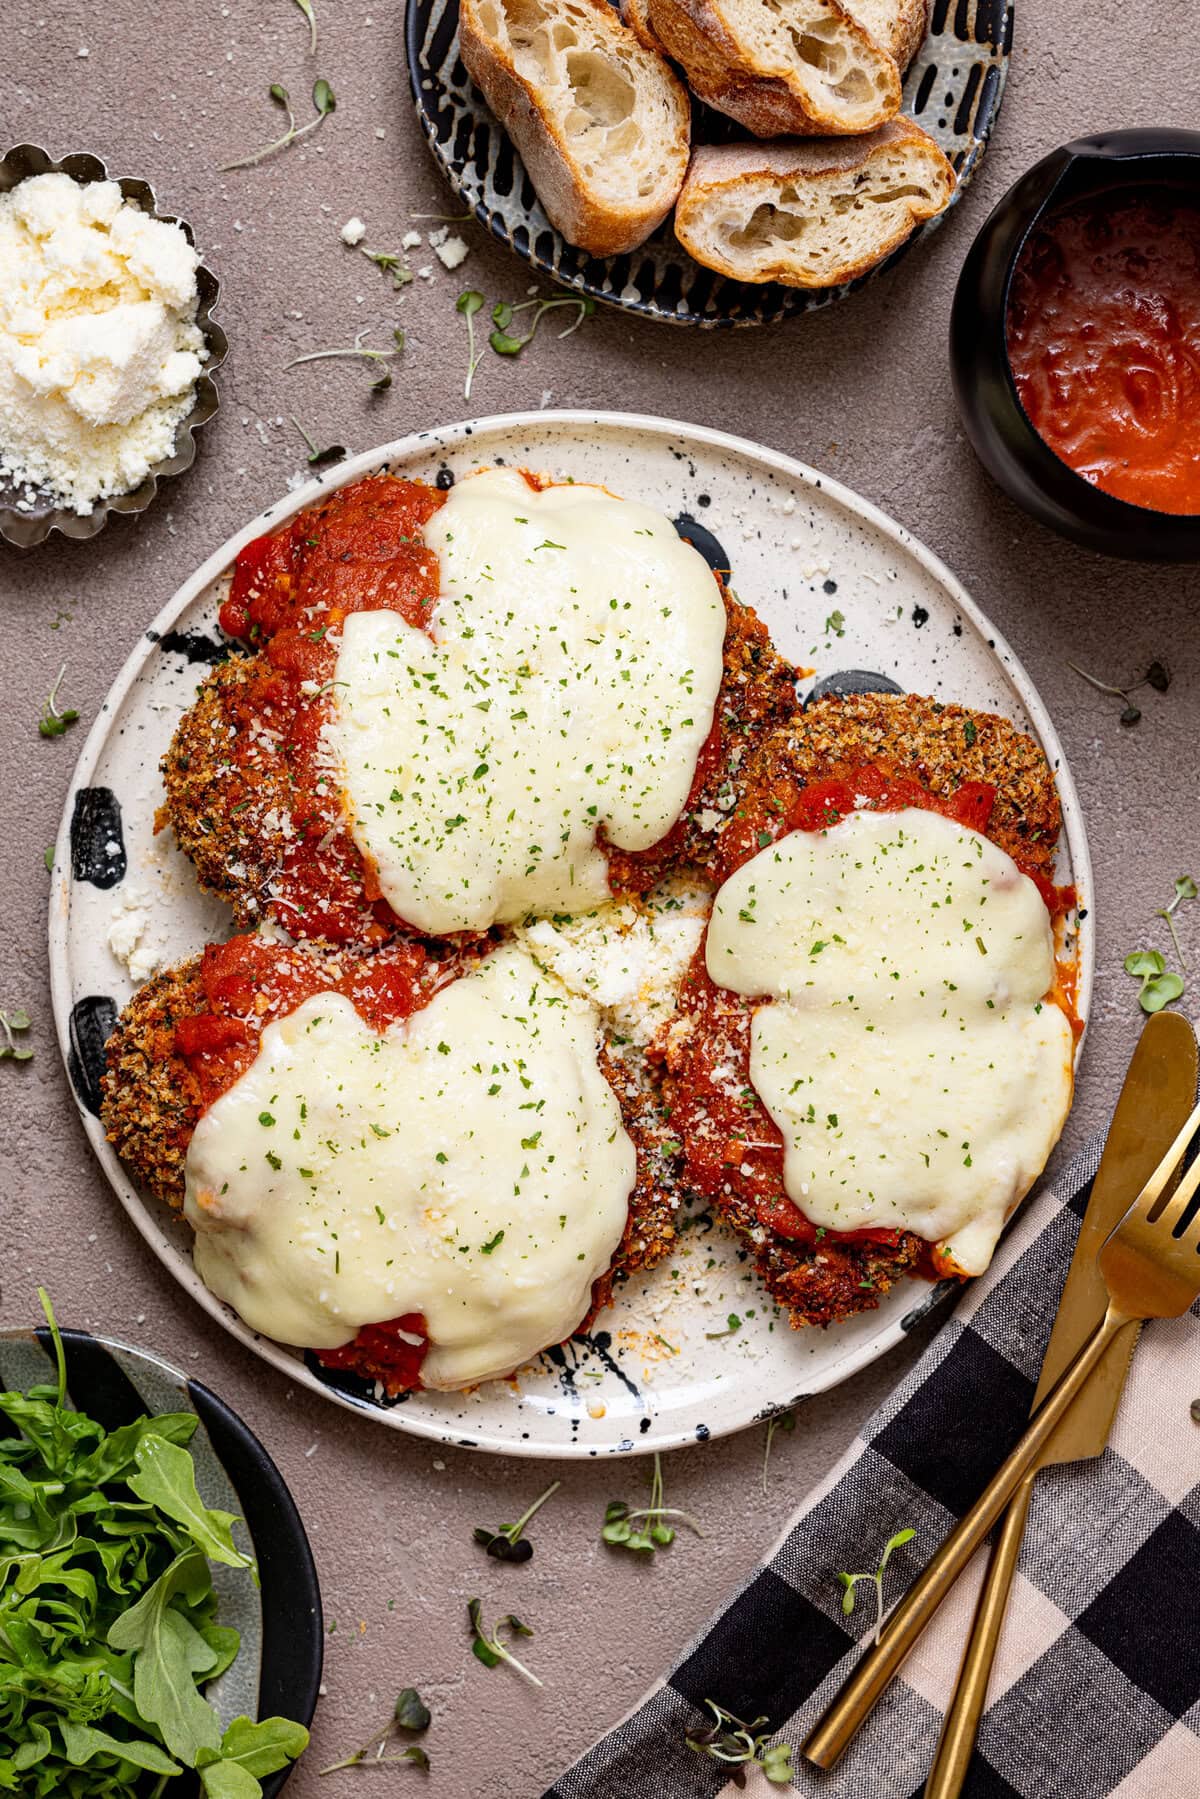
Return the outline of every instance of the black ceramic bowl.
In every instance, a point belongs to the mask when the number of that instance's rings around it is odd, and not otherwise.
[[[975,239],[959,280],[952,309],[950,343],[953,384],[967,433],[983,465],[1017,503],[1041,522],[1090,549],[1115,556],[1165,562],[1200,562],[1200,516],[1163,513],[1120,500],[1092,485],[1057,456],[1036,432],[1020,404],[1008,357],[1005,327],[1014,266],[1030,233],[1048,212],[1103,194],[1164,189],[1200,203],[1200,132],[1177,130],[1129,130],[1075,140],[1050,153],[1008,191]]]
[[[158,1356],[84,1331],[62,1330],[69,1401],[112,1431],[146,1413],[192,1411],[200,1421],[191,1445],[199,1491],[206,1504],[236,1513],[246,1522],[259,1570],[259,1584],[215,1576],[221,1599],[221,1621],[239,1629],[243,1646],[231,1668],[206,1691],[225,1722],[242,1713],[256,1719],[280,1715],[308,1725],[315,1709],[322,1669],[324,1631],[317,1575],[305,1532],[289,1490],[261,1442],[235,1412],[199,1381],[184,1375]],[[0,1390],[24,1390],[53,1379],[54,1353],[49,1331],[43,1328],[0,1330]],[[168,1782],[169,1799],[200,1799],[197,1777],[186,1773]],[[292,1771],[290,1767],[261,1779],[264,1799],[280,1794]],[[147,1776],[147,1793],[156,1783]]]

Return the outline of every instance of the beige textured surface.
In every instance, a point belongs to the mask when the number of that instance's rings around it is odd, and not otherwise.
[[[373,246],[395,249],[413,213],[452,210],[411,117],[402,55],[402,0],[318,0],[323,42],[315,71],[292,1],[12,0],[5,9],[0,138],[98,152],[115,172],[144,175],[191,223],[225,286],[221,314],[234,348],[201,462],[134,528],[111,527],[93,546],[52,545],[23,558],[0,552],[0,656],[8,691],[0,723],[0,810],[4,847],[0,1002],[30,1004],[37,1056],[26,1070],[0,1065],[0,1131],[5,1171],[0,1231],[4,1323],[30,1320],[35,1279],[48,1280],[65,1321],[104,1328],[197,1368],[259,1431],[287,1474],[313,1537],[331,1630],[314,1758],[288,1788],[299,1799],[343,1799],[372,1777],[317,1780],[314,1769],[382,1723],[398,1687],[416,1682],[434,1706],[432,1794],[527,1799],[632,1702],[772,1540],[790,1508],[905,1368],[911,1348],[804,1411],[795,1434],[776,1437],[769,1495],[760,1493],[761,1432],[670,1457],[668,1490],[706,1521],[707,1541],[681,1540],[650,1569],[612,1558],[596,1542],[605,1498],[637,1491],[638,1467],[565,1467],[563,1489],[538,1521],[535,1561],[507,1571],[470,1545],[471,1525],[512,1516],[542,1485],[541,1470],[412,1443],[299,1393],[207,1324],[145,1250],[92,1165],[53,1045],[46,984],[43,849],[53,838],[79,735],[48,743],[35,732],[40,702],[65,657],[67,697],[90,718],[138,632],[196,563],[281,490],[298,462],[293,412],[321,439],[362,447],[462,414],[463,341],[453,299],[465,284],[515,299],[527,285],[526,269],[467,226],[471,257],[459,273],[416,282],[400,310],[411,346],[390,393],[371,401],[363,372],[344,363],[282,373],[289,356],[348,340],[368,323],[381,343],[396,315],[385,279],[337,238],[343,221],[360,213]],[[975,185],[946,228],[889,277],[846,304],[771,332],[702,338],[604,315],[563,344],[548,336],[518,361],[484,360],[472,404],[480,413],[546,404],[657,411],[747,433],[817,464],[888,509],[947,560],[1023,656],[1059,724],[1085,803],[1096,867],[1100,982],[1070,1146],[1105,1115],[1137,1025],[1122,955],[1141,941],[1167,942],[1153,917],[1177,874],[1200,863],[1195,722],[1200,665],[1195,573],[1106,564],[1053,540],[997,496],[966,449],[953,407],[944,353],[950,292],[971,235],[1008,183],[1055,143],[1085,130],[1192,121],[1190,40],[1115,0],[1020,0],[1012,78],[994,144]],[[215,165],[266,141],[277,127],[266,85],[283,80],[301,105],[318,70],[334,83],[339,111],[302,147],[256,169],[221,178]],[[537,1628],[530,1659],[548,1680],[542,1695],[468,1657],[463,1600],[478,1591],[491,1612],[515,1608]],[[1168,696],[1146,695],[1143,724],[1123,732],[1112,705],[1068,672],[1068,656],[1116,680],[1156,656],[1166,656],[1176,677]],[[1182,924],[1200,952],[1200,915]]]

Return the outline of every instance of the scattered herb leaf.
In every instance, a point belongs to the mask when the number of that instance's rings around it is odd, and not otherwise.
[[[1138,680],[1129,684],[1128,689],[1106,682],[1090,674],[1075,663],[1068,661],[1068,666],[1096,690],[1120,699],[1125,703],[1119,717],[1122,726],[1135,726],[1141,719],[1141,711],[1130,695],[1140,687],[1148,685],[1156,692],[1163,693],[1168,691],[1171,681],[1169,669],[1161,659],[1155,659],[1148,666],[1143,676]]]
[[[413,275],[406,258],[401,254],[363,248],[363,254],[379,268],[383,273],[391,275],[394,288],[399,290],[411,284],[413,280]]]
[[[532,1503],[514,1524],[502,1524],[495,1532],[483,1526],[473,1530],[473,1540],[485,1548],[488,1554],[503,1562],[522,1563],[532,1559],[533,1545],[523,1534],[525,1527],[541,1507],[560,1488],[561,1482],[556,1480]]]
[[[704,1536],[701,1526],[691,1514],[679,1508],[665,1508],[663,1504],[664,1493],[660,1453],[655,1451],[649,1507],[631,1510],[622,1500],[611,1500],[607,1506],[601,1532],[602,1540],[612,1546],[625,1548],[638,1553],[653,1555],[658,1548],[670,1545],[675,1537],[675,1529],[664,1521],[668,1518],[681,1518],[697,1536]]]
[[[869,1581],[874,1585],[876,1592],[876,1622],[874,1632],[874,1642],[879,1643],[884,1619],[883,1596],[883,1577],[892,1553],[913,1539],[916,1533],[912,1528],[905,1528],[894,1534],[885,1544],[878,1568],[872,1573],[852,1573],[838,1572],[836,1577],[843,1587],[842,1610],[847,1617],[853,1612],[855,1603],[855,1589],[858,1582]]]
[[[1186,968],[1186,961],[1175,925],[1174,914],[1182,901],[1196,899],[1200,890],[1192,876],[1185,875],[1176,878],[1174,885],[1174,896],[1165,908],[1157,910],[1155,915],[1166,921],[1181,968]]]
[[[1138,997],[1141,1008],[1148,1014],[1156,1013],[1181,996],[1185,985],[1183,978],[1174,972],[1166,971],[1164,957],[1156,950],[1142,950],[1133,952],[1125,958],[1124,966],[1126,973],[1142,981]]]
[[[218,172],[231,172],[253,166],[292,144],[317,128],[336,108],[336,98],[328,81],[320,77],[314,84],[312,96],[316,116],[305,125],[297,127],[291,107],[289,92],[282,84],[272,83],[268,90],[271,101],[286,112],[289,127],[280,137],[248,156],[221,166]]]
[[[468,347],[467,370],[464,386],[464,399],[469,399],[474,378],[483,350],[476,352],[474,324],[475,315],[484,304],[484,296],[476,290],[464,290],[456,299],[456,309],[466,320]]]
[[[468,1615],[472,1638],[472,1652],[487,1668],[493,1668],[504,1661],[534,1685],[542,1687],[544,1683],[518,1660],[500,1640],[499,1632],[506,1627],[511,1639],[534,1636],[533,1630],[512,1614],[502,1617],[489,1635],[482,1621],[481,1602],[477,1597],[468,1602]]]
[[[770,1744],[767,1716],[760,1716],[747,1724],[709,1698],[704,1703],[714,1716],[715,1725],[706,1729],[687,1731],[685,1738],[688,1747],[697,1753],[731,1767],[732,1784],[740,1790],[746,1786],[746,1771],[749,1766],[759,1766],[770,1783],[782,1786],[791,1784],[791,1746],[785,1743]]]
[[[570,336],[595,310],[595,301],[589,297],[564,295],[548,299],[535,298],[517,304],[501,301],[492,310],[493,327],[489,341],[494,352],[501,355],[517,356],[533,340],[542,318],[552,311],[564,308],[574,309],[576,316],[566,328],[558,334],[561,339]],[[530,320],[521,319],[521,325],[529,328],[514,333],[510,328],[516,319],[528,312],[532,314]]]
[[[319,1777],[365,1764],[374,1767],[408,1763],[429,1772],[430,1764],[428,1754],[417,1744],[409,1744],[397,1753],[388,1754],[389,1748],[396,1748],[395,1733],[412,1736],[424,1734],[431,1722],[431,1713],[415,1688],[407,1687],[400,1691],[394,1705],[392,1715],[382,1729],[374,1734],[367,1743],[330,1765],[319,1770]]]
[[[307,446],[309,453],[306,460],[310,466],[317,467],[343,459],[349,454],[345,446],[337,444],[319,450],[316,443],[294,415],[290,415],[293,423]]]
[[[297,366],[327,359],[359,359],[365,362],[382,365],[397,357],[404,348],[404,331],[398,327],[393,331],[393,348],[384,350],[364,347],[364,341],[369,333],[369,326],[357,334],[351,347],[326,349],[308,353],[294,359],[284,366],[285,372]],[[372,392],[384,392],[391,386],[392,378],[390,371],[381,366],[381,371],[370,387]]]
[[[31,1029],[31,1019],[23,1007],[6,1012],[0,1008],[0,1059],[9,1058],[20,1063],[33,1058],[34,1052],[33,1047],[17,1042],[14,1033],[22,1033]]]
[[[308,22],[310,30],[310,54],[315,56],[317,49],[317,20],[313,0],[294,0],[294,4],[298,7]]]
[[[75,708],[59,708],[58,696],[66,671],[65,661],[60,669],[44,705],[38,724],[39,733],[47,739],[64,735],[69,726],[78,720],[79,714]]]
[[[840,638],[845,634],[845,616],[840,610],[835,610],[825,619],[825,627],[826,633],[831,633]]]

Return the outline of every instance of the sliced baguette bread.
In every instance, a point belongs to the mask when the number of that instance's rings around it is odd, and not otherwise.
[[[640,245],[671,211],[687,169],[691,109],[683,87],[662,58],[644,47],[604,0],[460,0],[460,49],[467,71],[513,140],[549,219],[569,242],[600,256],[621,253]]]
[[[666,55],[665,48],[654,31],[649,18],[649,0],[620,0],[620,11],[622,19],[635,34],[643,45],[661,55]]]
[[[956,178],[950,163],[929,136],[907,118],[898,118],[861,139],[704,146],[696,151],[675,213],[675,234],[694,259],[728,277],[752,283],[775,281],[797,288],[837,286],[863,275],[903,242],[919,222],[945,209],[954,193]]]
[[[897,62],[839,0],[647,0],[649,23],[669,55],[681,65],[688,83],[698,97],[735,119],[758,137],[861,134],[895,116],[902,96]]]
[[[907,68],[921,46],[928,30],[932,0],[843,0],[845,7],[877,43],[893,57],[902,73]]]

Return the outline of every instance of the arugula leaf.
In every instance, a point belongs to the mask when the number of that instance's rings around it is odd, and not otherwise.
[[[82,1766],[98,1755],[110,1755],[150,1772],[167,1775],[179,1774],[182,1768],[158,1745],[152,1742],[119,1741],[106,1732],[63,1718],[60,1727],[68,1761],[74,1766]]]
[[[236,1568],[254,1568],[253,1558],[238,1550],[232,1540],[232,1525],[239,1521],[235,1515],[203,1506],[196,1487],[194,1463],[188,1452],[154,1434],[147,1434],[134,1449],[139,1472],[128,1478],[127,1483],[133,1492],[181,1524],[199,1548],[211,1559]]]
[[[202,1554],[191,1548],[178,1557],[140,1599],[111,1625],[107,1639],[113,1649],[134,1651],[134,1699],[141,1717],[158,1727],[169,1750],[193,1767],[201,1748],[217,1748],[222,1734],[217,1716],[197,1690],[193,1674],[211,1672],[218,1658],[187,1618],[171,1604],[178,1595],[191,1604],[211,1590],[211,1576]]]

